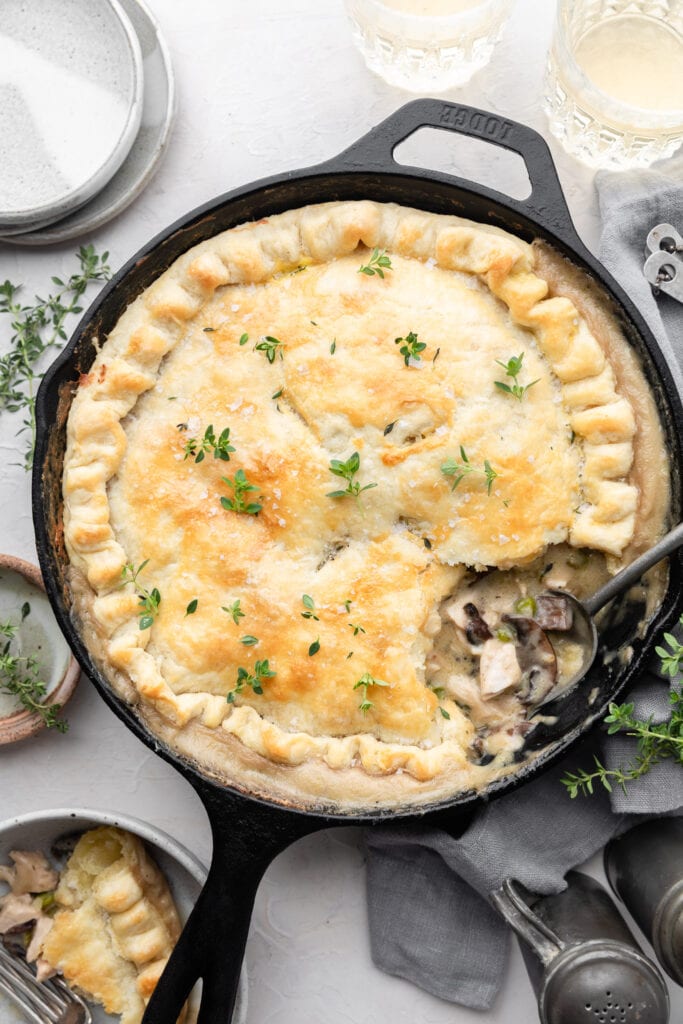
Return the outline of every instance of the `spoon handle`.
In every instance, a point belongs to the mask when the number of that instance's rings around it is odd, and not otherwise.
[[[658,543],[613,577],[591,597],[582,602],[585,609],[590,616],[594,616],[599,610],[611,600],[641,578],[650,568],[675,551],[683,545],[683,523],[681,523],[663,537]]]

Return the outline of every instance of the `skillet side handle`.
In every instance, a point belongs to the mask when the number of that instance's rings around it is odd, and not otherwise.
[[[517,200],[496,191],[477,185],[477,191],[525,216],[538,220],[571,247],[583,253],[585,248],[574,226],[549,147],[541,135],[527,126],[502,116],[473,107],[436,99],[422,98],[410,102],[397,110],[329,163],[329,170],[378,170],[382,171],[415,170],[423,176],[424,169],[405,168],[394,161],[393,154],[397,146],[421,127],[430,127],[479,139],[515,152],[524,159],[532,191],[526,200]],[[450,174],[444,175],[466,188],[473,183]]]
[[[327,826],[326,820],[244,800],[208,783],[199,784],[193,780],[209,816],[213,837],[213,856],[207,880],[146,1009],[142,1024],[175,1024],[194,984],[201,978],[202,990],[198,1024],[231,1024],[255,896],[263,874],[276,855],[298,839]]]

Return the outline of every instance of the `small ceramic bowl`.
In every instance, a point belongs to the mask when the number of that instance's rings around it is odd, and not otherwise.
[[[187,920],[206,878],[206,869],[187,849],[164,832],[130,816],[77,808],[35,811],[0,823],[0,864],[9,863],[9,851],[18,849],[43,851],[49,858],[51,849],[57,841],[100,826],[115,826],[139,836],[146,844],[152,856],[167,879],[182,922]],[[247,1009],[247,991],[246,972],[243,966],[235,1008],[231,1024],[245,1024]],[[24,1024],[24,1019],[6,996],[0,992],[0,1019],[3,1024]],[[91,1005],[93,1024],[117,1024],[118,1020],[105,1012],[100,1005]],[[189,1023],[196,1020],[196,993],[190,999]],[[215,1024],[229,1024],[222,1021]]]
[[[78,681],[80,670],[68,647],[55,620],[46,595],[39,567],[14,556],[0,554],[0,624],[10,623],[17,626],[17,643],[20,653],[36,656],[40,674],[47,684],[46,703],[64,706],[72,695]],[[40,714],[23,709],[16,698],[2,691],[0,678],[0,744],[10,743],[34,735],[45,727]],[[7,641],[4,637],[0,637],[2,648]]]

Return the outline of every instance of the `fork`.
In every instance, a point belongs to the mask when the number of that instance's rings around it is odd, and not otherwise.
[[[56,977],[45,982],[38,982],[35,975],[24,959],[13,955],[0,942],[0,991],[5,993],[23,1012],[28,1020],[36,1024],[92,1024],[92,1015],[86,1004],[65,983],[61,978]]]

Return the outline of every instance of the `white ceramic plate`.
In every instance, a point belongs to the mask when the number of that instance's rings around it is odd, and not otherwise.
[[[58,809],[33,812],[0,823],[0,863],[9,863],[9,851],[13,849],[40,850],[48,855],[56,840],[102,825],[116,826],[134,833],[144,840],[167,879],[182,921],[187,920],[206,878],[206,869],[188,850],[165,833],[129,816],[84,809]],[[245,1024],[247,1008],[247,992],[246,971],[243,967],[232,1024]],[[8,999],[0,992],[0,1021],[4,1024],[26,1024],[25,1019]],[[119,1019],[109,1015],[99,1006],[92,1006],[93,1024],[115,1024]],[[214,1024],[228,1024],[217,1020]]]
[[[133,146],[142,119],[143,67],[140,44],[133,25],[116,0],[30,0],[3,0],[0,36],[0,227],[13,232],[67,216],[101,190],[117,171]]]
[[[142,51],[144,72],[144,90],[141,125],[136,139],[125,162],[107,185],[85,205],[64,219],[43,228],[1,239],[18,245],[37,246],[62,242],[96,229],[122,212],[140,193],[154,174],[167,148],[175,113],[175,83],[169,51],[155,18],[141,0],[119,0],[138,37]]]

